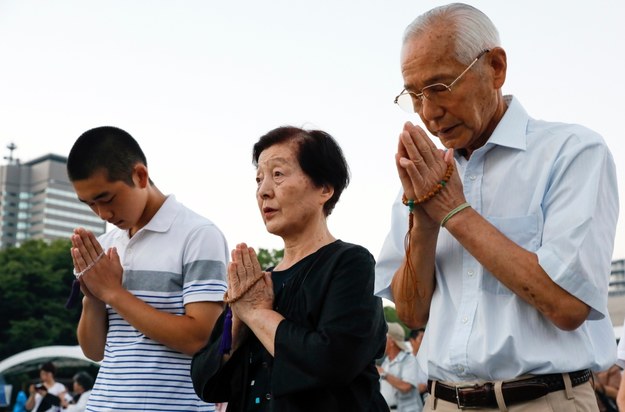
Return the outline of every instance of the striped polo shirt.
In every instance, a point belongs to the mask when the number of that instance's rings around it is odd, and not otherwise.
[[[127,231],[116,228],[98,238],[104,249],[116,246],[124,269],[123,286],[137,297],[161,311],[181,315],[185,314],[184,304],[205,301],[221,301],[226,288],[226,271],[228,259],[228,248],[224,236],[213,223],[177,202],[174,196],[170,195],[149,223],[129,239]],[[190,376],[191,357],[169,348],[143,335],[107,305],[109,329],[107,335],[104,357],[86,411],[214,411],[214,406],[200,400],[194,392]]]

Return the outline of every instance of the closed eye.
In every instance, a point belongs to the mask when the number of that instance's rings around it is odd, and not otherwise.
[[[115,196],[116,195],[114,195],[107,199],[101,199],[96,202],[96,203],[105,204],[109,204],[114,200]]]

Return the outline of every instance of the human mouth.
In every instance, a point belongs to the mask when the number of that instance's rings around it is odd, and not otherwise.
[[[454,134],[457,130],[459,125],[455,125],[448,127],[439,129],[435,134],[439,139],[443,141],[452,139]]]
[[[457,126],[458,125],[456,125],[448,127],[439,129],[436,134],[438,137],[445,136],[449,135],[450,134],[454,131]]]
[[[267,219],[273,216],[277,211],[277,209],[274,209],[269,207],[265,207],[262,209],[264,217]]]

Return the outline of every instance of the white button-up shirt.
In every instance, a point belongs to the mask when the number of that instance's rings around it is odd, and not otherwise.
[[[613,158],[600,135],[579,125],[547,122],[530,118],[516,98],[506,97],[509,107],[488,142],[467,159],[457,156],[456,164],[463,182],[466,199],[474,209],[512,241],[537,255],[540,265],[555,283],[591,307],[589,318],[575,331],[560,330],[533,307],[521,299],[495,278],[443,228],[439,234],[436,253],[436,286],[431,304],[429,322],[419,354],[419,362],[430,378],[451,381],[510,379],[523,375],[574,371],[590,367],[595,370],[607,369],[616,359],[616,342],[607,309],[608,287],[618,209],[617,183]],[[382,248],[376,268],[376,294],[392,300],[389,284],[404,255],[404,238],[407,231],[408,209],[401,202],[401,192],[393,205],[391,230]]]

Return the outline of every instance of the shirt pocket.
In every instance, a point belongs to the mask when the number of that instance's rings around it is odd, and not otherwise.
[[[517,217],[489,217],[486,219],[509,239],[521,247],[529,251],[534,252],[538,249],[540,242],[539,225],[538,216],[534,214],[530,215]],[[490,293],[504,295],[514,294],[487,270],[484,268],[482,279],[482,290]],[[497,251],[497,244],[491,247]]]

